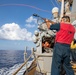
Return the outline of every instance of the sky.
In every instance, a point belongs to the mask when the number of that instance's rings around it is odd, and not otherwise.
[[[57,0],[0,0],[0,50],[24,50],[26,46],[31,47],[29,48],[34,47],[35,47],[35,45],[32,40],[34,33],[35,30],[37,30],[37,18],[33,16],[31,16],[35,13],[41,16],[42,17],[50,19],[54,18],[52,17],[52,13],[51,11],[53,7],[59,7],[58,2],[57,4]]]

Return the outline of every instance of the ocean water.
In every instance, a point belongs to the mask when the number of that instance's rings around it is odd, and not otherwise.
[[[21,66],[21,65],[24,61],[24,50],[0,50],[0,75],[13,75],[11,74],[13,71],[14,70],[20,66]],[[27,58],[31,53],[31,51],[29,50],[27,50]],[[33,59],[31,58],[29,61],[31,61]],[[21,75],[20,73],[19,75]],[[29,63],[29,62],[28,61],[28,63]]]
[[[0,68],[7,67],[5,68],[9,68],[15,65],[16,64],[23,63],[24,61],[24,51],[22,50],[0,50]],[[30,55],[31,51],[28,50],[27,53],[27,57]]]

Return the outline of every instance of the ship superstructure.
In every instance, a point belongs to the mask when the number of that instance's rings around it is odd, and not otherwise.
[[[37,23],[38,21],[38,30],[35,31],[35,36],[33,40],[34,44],[35,42],[36,48],[33,48],[32,53],[32,54],[34,57],[33,61],[30,66],[31,67],[28,67],[24,73],[24,75],[51,75],[51,69],[52,61],[53,51],[54,43],[56,32],[54,29],[53,31],[48,29],[45,21],[45,18],[43,18],[36,14],[34,14],[32,15],[38,18]],[[49,21],[53,22],[51,23],[56,23],[60,22],[62,16],[63,17],[65,15],[66,15],[70,16],[71,20],[72,23],[76,18],[76,13],[75,15],[76,11],[75,9],[76,1],[76,0],[59,0],[57,1],[61,2],[61,11],[59,16],[59,9],[56,7],[55,6],[52,10],[52,12],[54,19]],[[26,58],[26,61],[22,64],[21,68],[20,68],[12,75],[16,75],[16,74],[27,62],[31,56],[31,54],[27,60]],[[65,75],[65,72],[62,74],[60,75]],[[46,47],[43,46],[46,45]]]

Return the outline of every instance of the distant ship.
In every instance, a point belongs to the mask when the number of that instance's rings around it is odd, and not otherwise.
[[[47,25],[46,27],[46,22],[43,20],[45,19],[36,14],[33,14],[33,16],[38,17],[38,22],[37,20],[38,24],[38,30],[40,31],[35,31],[35,38],[33,40],[36,45],[36,49],[34,48],[32,49],[32,53],[26,60],[22,65],[21,67],[16,70],[13,74],[14,75],[15,75],[20,71],[22,67],[24,67],[25,64],[27,67],[27,63],[29,59],[30,59],[32,55],[34,56],[33,60],[30,66],[26,68],[25,73],[24,71],[23,75],[51,75],[51,66],[53,53],[54,39],[55,35],[55,31],[48,30]],[[62,18],[64,14],[70,16],[71,20],[71,23],[75,21],[76,19],[76,0],[59,0],[57,1],[61,3],[61,13],[59,14],[58,10],[60,10],[56,7],[55,6],[52,10],[52,12],[54,19],[49,21],[53,22],[60,22],[61,18],[61,16]],[[76,75],[76,64],[72,63],[75,74]],[[45,47],[44,49],[43,44],[45,41],[47,45],[46,49]],[[62,74],[60,75],[65,75],[65,72]],[[49,42],[46,42],[47,40]],[[47,44],[49,43],[50,45]]]

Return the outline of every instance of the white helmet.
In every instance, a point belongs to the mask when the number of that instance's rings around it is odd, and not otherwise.
[[[52,10],[52,13],[59,12],[59,11],[58,7],[54,7]]]

